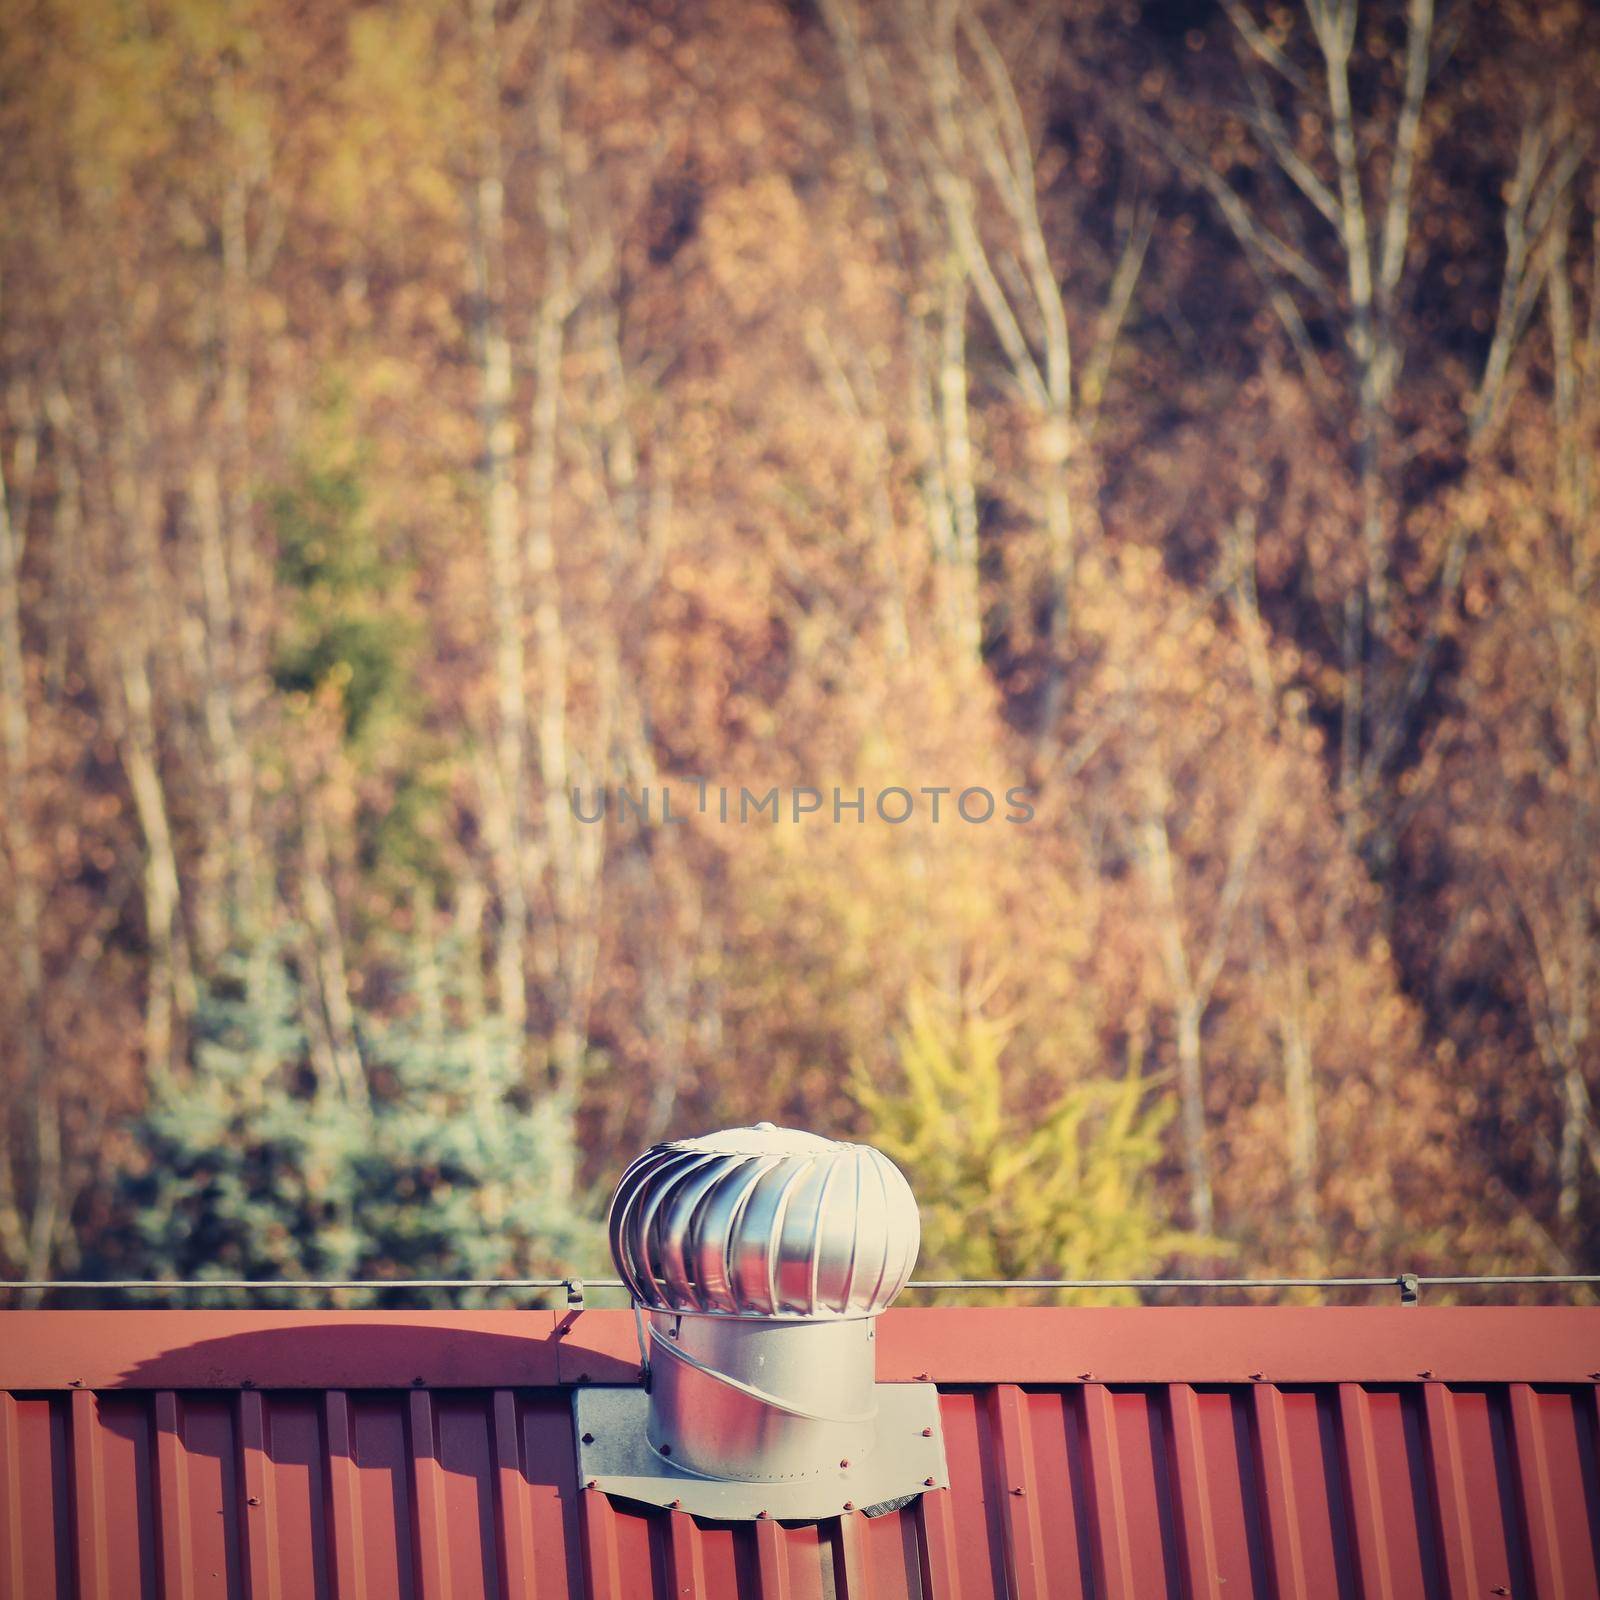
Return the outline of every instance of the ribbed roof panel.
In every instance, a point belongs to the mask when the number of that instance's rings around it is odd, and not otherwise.
[[[880,1518],[853,1514],[810,1525],[700,1523],[683,1513],[617,1504],[577,1482],[569,1391],[579,1377],[623,1379],[628,1314],[10,1313],[1,1319],[0,1482],[0,1600],[268,1597],[279,1600],[719,1597],[860,1600],[1074,1600],[1081,1597],[1513,1597],[1576,1600],[1600,1596],[1600,1387],[1579,1364],[1600,1365],[1600,1312],[1564,1310],[900,1312],[885,1320],[884,1375],[939,1381],[952,1488]],[[1328,1328],[1322,1378],[1303,1381],[1307,1329]],[[1258,1365],[1224,1382],[1205,1376],[1240,1360]],[[71,1379],[98,1350],[92,1385]],[[1414,1364],[1408,1378],[1379,1365],[1396,1357]],[[1187,1347],[1193,1381],[1171,1375]]]

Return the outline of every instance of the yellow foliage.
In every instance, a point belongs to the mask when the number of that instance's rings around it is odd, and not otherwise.
[[[1024,1108],[1008,1101],[1005,1059],[1012,1026],[970,1005],[956,1006],[921,988],[908,999],[903,1027],[895,1035],[896,1072],[885,1085],[860,1061],[852,1074],[851,1090],[869,1118],[871,1139],[906,1170],[921,1204],[923,1238],[919,1275],[986,1279],[1045,1277],[1121,1278],[1151,1276],[1179,1252],[1218,1251],[1218,1244],[1171,1227],[1157,1191],[1156,1170],[1174,1103],[1134,1067],[1122,1078],[1083,1077],[1067,1082],[1043,1108]],[[1137,1300],[1133,1290],[1072,1293],[1069,1298]]]

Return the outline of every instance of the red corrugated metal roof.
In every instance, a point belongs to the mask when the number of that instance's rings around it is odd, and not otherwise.
[[[892,1310],[880,1324],[880,1378],[938,1382],[952,1486],[897,1512],[792,1526],[766,1521],[731,1526],[613,1503],[576,1482],[570,1387],[637,1377],[634,1325],[627,1312],[448,1313],[34,1312],[0,1317],[0,1600],[251,1597],[255,1600],[721,1597],[970,1600],[1076,1597],[1514,1597],[1559,1600],[1600,1597],[1600,1310],[1259,1308],[1086,1310]]]

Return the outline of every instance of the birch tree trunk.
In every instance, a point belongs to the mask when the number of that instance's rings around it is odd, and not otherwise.
[[[1183,1163],[1188,1191],[1190,1225],[1196,1233],[1213,1234],[1215,1219],[1212,1181],[1206,1134],[1202,1040],[1201,1031],[1205,1008],[1189,958],[1179,905],[1166,821],[1152,813],[1142,827],[1146,865],[1155,893],[1162,956],[1172,994],[1172,1010],[1178,1071],[1179,1119]]]
[[[981,626],[974,460],[970,437],[966,335],[968,285],[965,268],[936,212],[937,203],[919,176],[891,184],[872,87],[874,74],[882,75],[882,62],[863,36],[864,15],[856,0],[824,0],[823,11],[842,67],[868,190],[879,212],[905,282],[910,396],[937,599],[945,629],[959,654],[981,666]],[[928,313],[913,302],[925,293],[934,305]]]
[[[1174,1010],[1183,1154],[1192,1222],[1195,1231],[1208,1236],[1214,1232],[1215,1220],[1210,1163],[1207,1146],[1201,1037],[1202,1009],[1193,993],[1181,997]]]
[[[562,404],[562,371],[573,296],[572,243],[563,154],[564,76],[574,17],[573,0],[551,0],[544,46],[545,65],[536,97],[537,199],[544,254],[544,274],[532,329],[534,391],[530,419],[525,560],[532,601],[532,625],[538,693],[534,732],[539,787],[539,853],[546,880],[551,914],[536,921],[533,943],[534,966],[549,999],[551,1018],[550,1057],[552,1086],[562,1103],[573,1105],[587,1040],[580,1014],[583,956],[577,922],[584,908],[569,798],[573,778],[568,729],[568,645],[555,546],[555,498]]]
[[[172,1067],[177,1020],[193,1009],[193,984],[184,934],[179,919],[180,881],[159,755],[148,660],[142,644],[129,644],[120,651],[119,673],[122,698],[121,755],[145,847],[143,878],[148,964],[143,1045],[149,1070],[158,1075]]]
[[[1211,925],[1203,939],[1188,930],[1179,896],[1176,867],[1167,820],[1158,803],[1150,804],[1139,830],[1145,875],[1151,891],[1158,940],[1170,990],[1178,1068],[1181,1134],[1193,1229],[1207,1235],[1214,1233],[1215,1217],[1210,1157],[1207,1143],[1202,1029],[1227,956],[1233,928],[1246,893],[1256,856],[1268,779],[1260,771],[1235,827]]]
[[[969,285],[954,253],[949,253],[942,275],[939,315],[938,393],[944,481],[948,495],[952,541],[951,562],[955,635],[961,652],[976,665],[981,663],[982,629],[979,578],[978,518],[973,447],[971,443],[966,341]]]
[[[7,1063],[6,1116],[0,1123],[0,1247],[14,1267],[33,1278],[54,1232],[60,1162],[58,1121],[54,1097],[47,1092],[41,904],[28,792],[31,735],[21,617],[21,568],[26,527],[13,520],[10,476],[0,455],[0,745],[4,758],[4,814],[0,819],[7,869],[11,931],[7,941],[16,964],[20,1005],[15,1063]],[[34,1168],[31,1205],[25,1205],[18,1188],[13,1152],[18,1147],[29,1148]],[[32,1119],[27,1140],[16,1137],[23,1122]],[[19,454],[33,454],[26,433]]]
[[[331,1069],[334,1088],[352,1105],[366,1107],[370,1098],[358,1044],[344,939],[332,883],[332,861],[319,797],[313,783],[303,802],[303,854],[301,878],[302,903],[306,914],[326,1045],[326,1066]]]
[[[76,412],[74,422],[103,458],[108,482],[105,516],[105,560],[127,609],[126,626],[111,646],[120,701],[118,743],[145,849],[143,879],[148,961],[144,1026],[147,1069],[157,1075],[172,1068],[179,1026],[195,1009],[195,985],[187,938],[181,915],[182,886],[163,771],[150,654],[162,631],[159,583],[162,565],[159,535],[161,485],[153,479],[151,434],[124,328],[115,323],[99,374],[105,391],[116,398],[116,410],[107,432],[98,435],[92,411]]]
[[[201,958],[213,961],[227,943],[247,943],[263,922],[258,871],[253,763],[240,733],[237,709],[237,625],[233,586],[229,576],[222,493],[216,458],[204,452],[198,455],[189,482],[191,517],[197,551],[203,619],[201,698],[212,783],[220,793],[221,804],[211,813],[207,853],[214,863],[208,874],[224,903],[196,922],[211,929]]]
[[[516,442],[512,411],[512,352],[506,329],[503,154],[500,136],[500,58],[494,0],[473,0],[472,21],[479,129],[478,171],[473,210],[472,254],[476,293],[483,460],[484,531],[489,560],[495,672],[494,762],[491,780],[481,787],[500,916],[492,937],[492,957],[500,1014],[523,1042],[527,1028],[527,942],[528,900],[525,857],[526,737],[528,717],[525,684],[527,665],[523,633],[526,596],[524,553],[519,533],[520,510],[512,471]]]
[[[1318,1212],[1316,1188],[1317,1126],[1315,1076],[1309,1014],[1310,992],[1305,952],[1297,947],[1286,956],[1286,992],[1281,1017],[1289,1176],[1295,1219],[1309,1241],[1317,1228]]]

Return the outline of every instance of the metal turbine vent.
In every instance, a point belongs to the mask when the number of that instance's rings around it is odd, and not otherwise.
[[[640,1304],[655,1310],[756,1317],[872,1317],[891,1303],[911,1276],[920,1240],[919,1214],[908,1183],[889,1159],[870,1146],[840,1143],[766,1123],[655,1146],[630,1165],[620,1182],[609,1216],[611,1247],[620,1274]]]
[[[882,1503],[945,1481],[936,1397],[928,1386],[875,1384],[875,1320],[907,1283],[915,1263],[921,1232],[914,1196],[899,1169],[875,1149],[763,1123],[655,1146],[627,1167],[612,1201],[608,1221],[612,1254],[641,1315],[641,1342],[647,1341],[648,1402],[589,1400],[596,1426],[579,1430],[599,1442],[601,1410],[612,1404],[635,1415],[631,1440],[613,1438],[593,1445],[584,1472],[610,1491],[722,1517],[831,1515],[848,1506]]]

